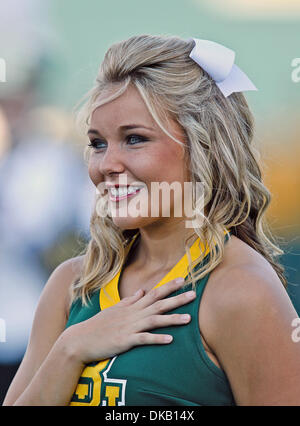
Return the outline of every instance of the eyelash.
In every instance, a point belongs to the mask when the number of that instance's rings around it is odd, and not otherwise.
[[[142,142],[148,141],[148,139],[146,137],[138,135],[132,134],[134,135],[129,135],[126,137],[126,141],[128,142],[130,138],[134,137],[140,139],[140,141],[136,143],[130,144],[129,142],[129,145],[136,145]],[[97,148],[97,143],[98,141],[102,143],[104,142],[100,140],[102,139],[96,138],[92,140],[91,140],[88,146],[93,148],[96,150],[100,150],[104,148],[103,145],[101,148]]]

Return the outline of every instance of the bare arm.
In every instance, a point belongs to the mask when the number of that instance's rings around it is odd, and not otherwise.
[[[24,359],[10,388],[4,402],[5,405],[68,405],[78,382],[82,370],[86,364],[92,361],[106,359],[128,350],[134,346],[149,344],[168,344],[163,334],[155,334],[147,331],[152,329],[171,325],[186,324],[188,321],[179,314],[163,315],[163,313],[190,302],[195,298],[195,292],[189,292],[166,298],[171,293],[180,288],[184,281],[172,281],[159,288],[151,290],[146,296],[142,290],[134,295],[123,299],[115,305],[100,312],[90,319],[74,325],[65,330],[67,290],[74,277],[70,270],[72,265],[67,262],[59,267],[50,278],[43,293],[36,313],[30,340]]]
[[[298,316],[287,294],[275,272],[269,267],[257,266],[252,264],[236,266],[224,271],[218,281],[218,293],[213,291],[208,294],[211,314],[206,319],[206,336],[209,341],[209,345],[213,350],[226,373],[230,382],[236,402],[240,405],[300,405],[300,343],[295,343],[292,338],[293,327],[291,322]]]
[[[27,403],[33,404],[33,399],[37,404],[48,403],[42,399],[53,400],[48,394],[52,385],[57,388],[57,383],[54,378],[60,373],[65,376],[67,367],[72,367],[62,340],[57,341],[64,329],[67,319],[69,299],[68,294],[69,288],[73,280],[79,275],[80,271],[81,258],[77,257],[64,262],[55,269],[49,278],[47,283],[44,288],[38,304],[27,349],[22,362],[11,384],[4,401],[4,405],[12,405],[17,402],[26,405],[26,400],[24,391],[32,381],[38,371],[39,371],[38,377],[41,377],[40,385],[35,381],[36,392],[33,392],[32,397],[28,399]],[[72,369],[74,385],[80,374],[80,366],[77,370],[73,365]]]

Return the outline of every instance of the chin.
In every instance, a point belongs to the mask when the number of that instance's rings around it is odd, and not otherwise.
[[[158,218],[153,219],[155,218],[136,217],[132,217],[129,216],[125,217],[112,217],[113,223],[122,230],[129,230],[140,229],[148,226],[157,221]]]

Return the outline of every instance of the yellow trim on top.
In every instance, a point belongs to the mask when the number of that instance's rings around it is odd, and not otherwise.
[[[99,301],[101,310],[105,309],[119,302],[120,302],[120,298],[118,288],[119,280],[121,272],[121,267],[116,275],[105,287],[101,288],[99,296]],[[189,266],[188,257],[186,253],[179,261],[153,288],[157,288],[170,281],[179,277],[186,277],[188,273],[188,268]],[[204,253],[204,257],[210,252],[208,247],[205,248],[203,244],[198,237],[189,250],[192,262],[199,258]],[[127,254],[130,250],[135,238],[129,243]],[[223,234],[227,234],[230,232],[226,229]]]

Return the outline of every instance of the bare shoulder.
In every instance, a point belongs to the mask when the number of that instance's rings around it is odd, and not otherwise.
[[[43,338],[47,335],[47,341],[50,346],[64,329],[69,314],[70,298],[70,288],[74,281],[80,276],[83,262],[83,256],[78,256],[64,261],[55,268],[48,279],[40,297],[35,314],[31,335],[30,342],[36,342],[40,340],[40,334],[44,334]]]
[[[53,330],[56,329],[55,333],[59,333],[63,330],[69,314],[70,300],[70,289],[75,280],[80,276],[82,270],[83,258],[85,256],[78,256],[66,260],[59,264],[53,271],[49,277],[43,289],[35,314],[35,318],[32,330],[32,335],[35,336],[37,330],[40,330],[43,323],[47,323],[49,317],[53,318],[51,322]]]
[[[285,321],[288,325],[297,315],[285,288],[273,268],[265,258],[245,243],[233,235],[225,246],[224,259],[211,273],[202,298],[199,313],[199,322],[203,336],[213,351],[217,349],[215,343],[218,339],[219,333],[225,324],[230,330],[237,326],[237,332],[247,329],[250,324],[259,326],[258,320],[264,321],[268,317],[274,316],[277,321]]]
[[[54,297],[58,297],[64,300],[65,310],[66,316],[68,312],[70,288],[73,283],[77,279],[81,276],[82,270],[83,265],[84,255],[80,255],[66,260],[59,264],[54,270],[50,276],[46,285],[45,290],[46,293],[52,293]]]
[[[59,265],[57,267],[54,271],[55,274],[65,276],[65,275],[72,280],[77,278],[81,275],[82,271],[83,263],[84,259],[84,255],[80,255],[72,258],[70,258],[64,261]]]
[[[291,337],[293,320],[298,316],[284,287],[273,268],[264,257],[236,237],[232,237],[226,244],[224,259],[211,274],[204,292],[199,311],[199,322],[202,334],[212,352],[226,373],[229,380],[237,402],[241,404],[274,404],[299,403],[300,380],[300,367],[299,362],[300,346],[295,344]]]
[[[55,268],[48,279],[43,289],[35,314],[30,338],[29,345],[33,342],[35,343],[41,340],[41,333],[45,340],[47,335],[47,341],[50,347],[53,342],[57,338],[64,328],[68,317],[70,301],[70,288],[72,284],[81,273],[82,262],[83,260],[81,255],[64,261]]]
[[[262,296],[281,295],[286,295],[286,291],[278,276],[273,268],[270,264],[262,255],[235,236],[231,236],[230,240],[225,244],[225,252],[223,261],[211,273],[207,287],[206,296],[209,297],[211,302],[219,306],[223,304],[224,308],[237,305],[244,300],[245,303],[252,301],[254,304],[255,299],[260,300]]]

